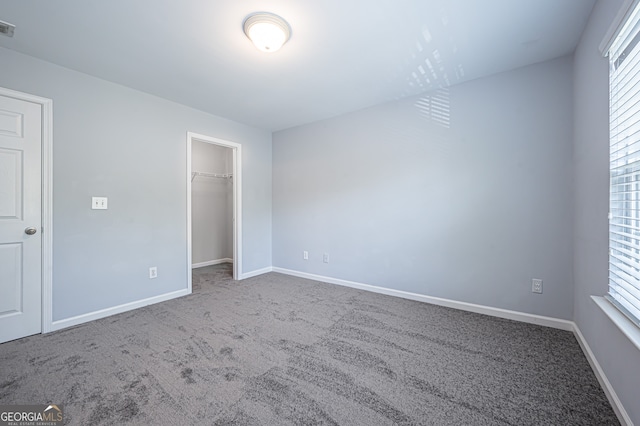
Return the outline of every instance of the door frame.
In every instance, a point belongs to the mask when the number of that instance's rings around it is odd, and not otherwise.
[[[41,317],[41,333],[53,332],[52,287],[53,282],[52,271],[53,267],[52,262],[53,240],[52,198],[53,178],[52,170],[53,118],[52,111],[54,102],[50,99],[1,87],[0,88],[0,95],[7,97],[40,105],[42,114],[41,119],[42,128],[41,143],[41,227],[41,292],[42,296]]]
[[[233,280],[240,280],[242,275],[242,160],[242,146],[238,143],[191,132],[187,132],[187,173],[186,177],[187,189],[187,243],[188,289],[190,293],[192,289],[192,205],[191,193],[192,187],[192,141],[198,141],[221,146],[232,149],[233,153],[232,167],[233,215]]]

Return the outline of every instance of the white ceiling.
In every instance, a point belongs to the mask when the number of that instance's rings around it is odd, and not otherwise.
[[[0,0],[0,18],[17,26],[14,38],[0,37],[1,46],[240,122],[269,130],[280,130],[495,73],[573,53],[595,0],[213,0]],[[292,38],[279,52],[268,54],[258,51],[245,36],[242,29],[243,20],[250,13],[264,10],[282,15],[292,26]]]

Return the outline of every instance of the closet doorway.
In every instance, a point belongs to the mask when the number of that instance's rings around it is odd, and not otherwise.
[[[191,269],[228,262],[233,262],[233,279],[239,280],[242,272],[241,227],[241,144],[189,132],[187,136],[187,204],[188,265],[192,265],[188,272],[188,287],[192,289],[192,278]]]

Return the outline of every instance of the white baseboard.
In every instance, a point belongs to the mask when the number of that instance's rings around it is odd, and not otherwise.
[[[318,281],[369,291],[442,306],[508,319],[565,330],[568,331],[573,331],[575,325],[572,321],[509,310],[481,305],[430,296],[381,287],[339,279],[281,268],[273,267],[273,272],[277,272],[285,274]]]
[[[241,280],[253,277],[274,271],[272,267],[267,267],[265,268],[264,268],[248,272],[241,274],[240,279]]]
[[[191,293],[187,288],[180,290],[140,300],[84,314],[65,319],[54,321],[51,324],[50,331],[54,331],[73,326],[121,313],[153,304],[165,301],[187,295]]]
[[[633,423],[601,367],[590,348],[586,340],[580,330],[575,322],[573,332],[599,382],[620,422],[622,426],[633,426]]]
[[[229,258],[221,258],[223,259],[218,259],[209,261],[194,263],[192,265],[192,269],[194,269],[208,266],[220,264],[225,263],[233,263],[233,259]]]

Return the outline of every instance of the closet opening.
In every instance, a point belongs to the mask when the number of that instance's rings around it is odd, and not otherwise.
[[[241,144],[189,132],[187,138],[187,207],[188,265],[188,288],[192,291],[192,269],[225,263],[233,263],[233,280],[240,280],[242,271],[241,246]]]

